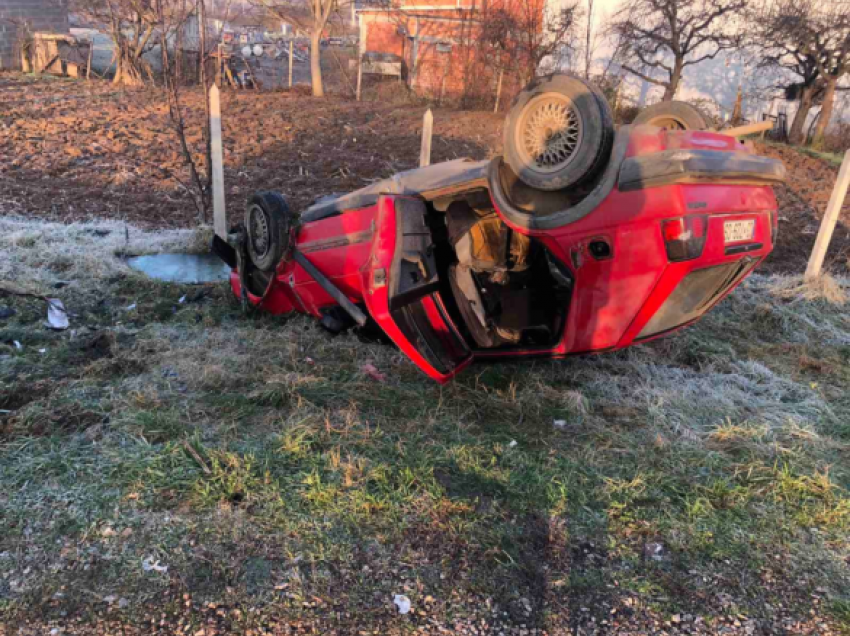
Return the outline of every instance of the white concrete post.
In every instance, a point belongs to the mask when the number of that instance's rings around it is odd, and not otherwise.
[[[429,108],[424,117],[421,149],[420,158],[420,167],[431,166],[431,154],[433,130],[433,123],[434,123],[432,111]]]
[[[850,184],[850,150],[848,150],[844,157],[832,195],[826,209],[810,260],[805,275],[806,280],[815,278],[820,275],[824,260]]]
[[[290,40],[289,47],[289,73],[288,80],[289,88],[292,89],[293,85],[293,69],[294,51],[294,47],[293,40]]]
[[[363,67],[363,63],[362,58],[358,58],[358,72],[356,94],[356,101],[361,101],[362,91]]]
[[[223,151],[220,94],[218,87],[214,83],[210,90],[210,122],[212,173],[214,224],[215,233],[223,239],[227,240],[227,230],[223,165]]]

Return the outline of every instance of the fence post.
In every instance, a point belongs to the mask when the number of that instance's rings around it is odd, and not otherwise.
[[[429,108],[424,117],[421,149],[420,158],[420,167],[431,166],[431,154],[433,130],[433,113]]]
[[[500,104],[502,93],[504,73],[504,69],[500,70],[499,78],[497,88],[496,96],[496,100],[494,110],[494,114],[499,112]]]
[[[357,80],[356,99],[358,102],[361,101],[362,90],[362,86],[363,66],[362,56],[359,56],[358,61],[358,75]]]
[[[293,40],[290,40],[289,47],[289,73],[288,80],[289,88],[292,89],[293,85],[293,69],[294,51],[294,47]]]
[[[91,70],[93,59],[93,52],[95,44],[94,40],[94,36],[92,35],[89,41],[89,50],[87,58],[86,79],[88,82],[91,77]]]
[[[225,197],[224,185],[222,132],[220,94],[218,87],[214,83],[210,90],[210,124],[212,171],[214,226],[215,233],[223,239],[227,240],[227,231]]]
[[[826,209],[816,241],[805,274],[805,280],[814,279],[820,275],[824,260],[850,184],[850,149],[845,154],[834,189]]]

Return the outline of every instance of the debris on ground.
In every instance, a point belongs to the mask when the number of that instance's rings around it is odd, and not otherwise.
[[[166,574],[168,570],[168,566],[162,565],[159,560],[155,560],[153,556],[149,556],[142,561],[142,567],[145,572],[153,571]]]
[[[411,609],[411,601],[407,596],[403,595],[395,595],[394,600],[394,604],[397,606],[399,614],[404,615],[408,614]]]
[[[367,363],[361,367],[361,372],[367,376],[379,382],[386,382],[386,375],[382,373],[371,363]]]
[[[47,298],[48,309],[47,316],[47,323],[48,328],[58,331],[67,330],[70,325],[66,310],[61,300],[53,298]]]

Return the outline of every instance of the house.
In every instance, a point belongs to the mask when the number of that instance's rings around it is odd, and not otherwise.
[[[487,22],[498,10],[526,18],[530,12],[537,14],[538,18],[530,23],[542,30],[543,22],[544,0],[491,0],[485,3],[480,0],[400,0],[390,8],[364,6],[358,9],[361,57],[380,55],[385,60],[391,58],[401,61],[404,76],[412,89],[423,94],[436,97],[465,95],[482,92],[493,95],[497,81],[499,64],[493,64],[493,57],[481,45],[481,36]]]
[[[69,34],[69,22],[67,0],[0,0],[0,70],[21,69],[21,46],[30,34],[37,32]]]

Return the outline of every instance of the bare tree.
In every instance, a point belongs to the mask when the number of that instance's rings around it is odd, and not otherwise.
[[[824,86],[824,94],[822,100],[822,106],[814,135],[815,144],[821,144],[832,117],[839,80],[850,73],[850,3],[829,2],[822,5],[812,5],[813,12],[812,28],[810,32],[810,50],[816,62],[818,71],[823,78]]]
[[[184,161],[190,173],[191,187],[184,186],[189,193],[197,210],[199,223],[207,222],[209,203],[209,178],[211,174],[209,155],[210,151],[208,141],[206,147],[208,185],[205,187],[197,164],[186,139],[184,118],[180,95],[179,68],[174,62],[169,52],[169,36],[174,33],[183,31],[190,13],[186,12],[185,3],[181,3],[182,11],[166,11],[164,4],[165,0],[155,0],[162,65],[162,82],[165,92],[169,110],[169,117],[178,141]],[[209,124],[208,108],[204,126],[204,139],[209,140],[207,128]],[[199,33],[203,41],[203,32],[206,26],[204,19],[199,22]],[[192,12],[197,11],[202,19],[205,15],[203,5],[200,9],[193,7]],[[203,67],[203,48],[200,61]],[[206,104],[206,85],[204,99]],[[205,0],[200,0],[201,6]]]
[[[584,71],[585,79],[589,79],[590,77],[594,51],[594,35],[593,31],[594,9],[595,0],[586,0],[587,5],[586,16],[586,26],[584,48]]]
[[[754,42],[761,54],[760,67],[774,68],[790,74],[798,81],[784,85],[786,98],[798,100],[798,108],[789,133],[789,142],[797,144],[805,142],[805,126],[812,108],[819,100],[822,104],[814,136],[816,140],[822,139],[830,122],[840,79],[850,73],[850,3],[832,2],[817,2],[813,0],[764,0],[749,13],[749,23]]]
[[[641,79],[664,88],[663,101],[670,101],[674,98],[686,68],[716,57],[722,51],[740,46],[741,37],[736,28],[736,16],[748,5],[748,0],[632,0],[615,13],[609,24],[610,33],[626,48],[635,62],[631,64],[623,64],[622,68]]]
[[[789,141],[800,144],[803,140],[805,124],[822,84],[817,62],[811,52],[807,43],[808,21],[808,8],[796,0],[782,0],[778,2],[765,0],[760,4],[752,7],[748,14],[748,23],[751,35],[751,42],[760,53],[759,67],[763,69],[774,69],[792,76],[796,81],[779,86],[785,93],[786,98],[798,101],[798,108],[789,132]]]
[[[503,2],[482,10],[478,17],[480,24],[480,43],[491,50],[490,59],[495,59],[498,68],[516,72],[526,83],[535,77],[546,59],[560,60],[565,50],[575,50],[574,38],[576,25],[580,12],[577,1],[564,3],[558,10],[549,9],[541,0],[515,0],[511,2]]]
[[[140,84],[153,77],[152,70],[144,57],[157,43],[158,39],[155,35],[158,22],[157,12],[154,0],[71,0],[71,9],[90,22],[108,30],[116,49],[114,58],[116,66],[114,83]]]
[[[301,31],[309,33],[311,42],[311,71],[313,95],[317,97],[324,97],[321,64],[321,44],[322,36],[333,14],[341,9],[343,4],[348,5],[351,0],[250,0],[256,5],[264,8],[282,20],[291,24]]]

